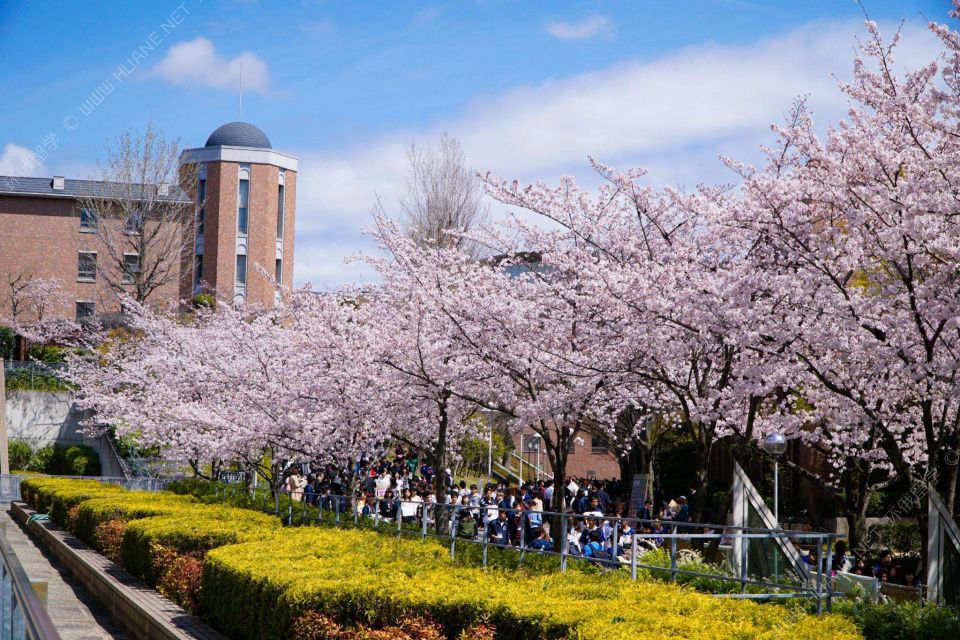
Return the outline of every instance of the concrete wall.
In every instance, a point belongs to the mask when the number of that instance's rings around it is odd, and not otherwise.
[[[18,391],[6,391],[6,413],[8,428],[8,441],[15,440],[26,441],[34,449],[53,443],[67,445],[84,444],[92,447],[100,455],[103,476],[117,476],[123,474],[105,436],[90,438],[83,435],[80,423],[85,415],[73,408],[71,394],[67,392]]]

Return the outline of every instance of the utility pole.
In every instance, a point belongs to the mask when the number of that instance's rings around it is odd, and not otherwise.
[[[0,474],[5,475],[10,475],[8,444],[8,434],[6,416],[5,368],[4,367],[5,363],[3,358],[0,358]]]

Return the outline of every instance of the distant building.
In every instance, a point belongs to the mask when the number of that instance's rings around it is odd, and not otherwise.
[[[280,283],[290,285],[293,274],[297,160],[291,156],[275,151],[266,135],[252,124],[233,122],[219,127],[209,137],[204,147],[185,150],[181,157],[181,164],[200,164],[196,200],[203,203],[198,209],[194,240],[193,262],[189,274],[185,268],[179,293],[184,299],[208,289],[235,301],[270,305],[274,303],[275,290],[267,279],[256,276],[253,271],[258,264]]]
[[[291,284],[293,273],[297,159],[274,150],[266,134],[251,124],[233,121],[214,130],[203,147],[184,150],[180,165],[198,165],[197,193],[184,193],[179,187],[147,185],[173,201],[196,205],[196,219],[184,231],[192,251],[180,261],[179,280],[157,290],[152,297],[155,301],[190,299],[195,293],[210,292],[230,301],[273,305],[275,292],[268,279],[255,275],[256,264],[281,283]],[[114,313],[120,309],[115,294],[97,274],[97,256],[100,251],[88,217],[80,206],[81,199],[109,193],[114,184],[66,178],[0,177],[0,306],[0,316],[9,313],[8,280],[19,276],[61,280],[69,302],[51,311],[51,315],[80,319]]]
[[[569,447],[566,465],[566,477],[605,480],[620,480],[620,469],[619,462],[607,443],[603,438],[582,432]],[[545,479],[551,478],[554,474],[551,462],[541,437],[529,428],[513,435],[513,443],[516,453],[512,456],[510,461],[512,468],[517,468],[520,462],[514,456],[523,456],[523,464],[534,470],[535,474]],[[525,476],[529,477],[529,471]]]

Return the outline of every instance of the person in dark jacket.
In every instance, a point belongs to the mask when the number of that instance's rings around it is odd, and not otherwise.
[[[611,499],[609,494],[606,490],[603,482],[596,484],[596,490],[594,494],[598,501],[601,508],[604,513],[608,513],[610,509]]]
[[[500,511],[496,519],[492,520],[488,527],[488,540],[496,545],[503,546],[510,544],[510,524],[507,517],[507,512]]]
[[[392,489],[388,489],[385,493],[384,498],[380,500],[379,507],[379,514],[382,519],[387,520],[396,520],[399,506]]]
[[[548,533],[543,527],[538,530],[537,536],[528,546],[528,548],[538,551],[553,551],[553,543]]]
[[[679,522],[690,522],[690,515],[689,506],[687,502],[687,499],[684,495],[679,497],[678,502],[680,506],[676,516],[675,515],[674,521]]]
[[[578,514],[583,514],[587,509],[589,504],[589,500],[586,495],[585,491],[580,488],[577,492],[577,496],[574,500],[573,507],[574,512]]]
[[[652,508],[652,500],[647,499],[637,515],[638,519],[643,520],[652,521],[654,518],[654,514]]]

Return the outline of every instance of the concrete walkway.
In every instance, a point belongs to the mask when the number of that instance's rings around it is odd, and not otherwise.
[[[47,609],[54,624],[63,640],[87,640],[128,639],[112,622],[105,609],[83,590],[76,581],[41,550],[8,513],[8,505],[4,505],[0,514],[0,520],[6,524],[6,536],[29,577],[34,580],[45,580],[48,584],[48,602]]]

